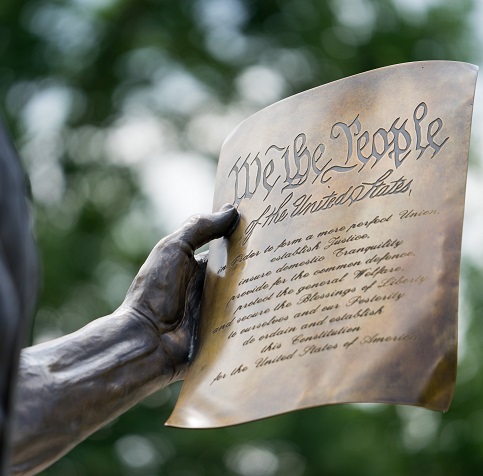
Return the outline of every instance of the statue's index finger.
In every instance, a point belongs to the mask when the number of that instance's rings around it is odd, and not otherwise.
[[[240,215],[236,208],[232,205],[226,204],[217,212],[210,214],[191,216],[176,233],[178,239],[182,240],[190,246],[193,251],[214,239],[230,235],[238,224]]]

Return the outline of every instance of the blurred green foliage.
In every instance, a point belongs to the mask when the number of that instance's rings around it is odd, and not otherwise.
[[[149,120],[160,125],[171,150],[192,151],[215,162],[225,123],[240,119],[275,100],[342,77],[399,62],[432,59],[476,61],[477,48],[470,22],[474,6],[471,0],[312,0],[2,0],[0,7],[0,100],[31,180],[37,235],[42,258],[44,282],[34,332],[36,342],[72,331],[97,317],[109,313],[120,303],[134,273],[154,243],[166,231],[140,181],[136,153],[122,139],[126,124]],[[307,410],[232,428],[204,431],[166,429],[162,425],[174,403],[178,389],[173,387],[154,395],[80,445],[43,474],[53,476],[167,475],[171,476],[220,475],[261,476],[334,475],[476,475],[483,467],[483,342],[481,270],[469,263],[464,266],[466,287],[463,297],[468,331],[455,398],[449,413],[442,415],[414,408],[375,406],[337,406]]]

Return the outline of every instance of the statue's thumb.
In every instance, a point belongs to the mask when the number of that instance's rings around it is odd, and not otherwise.
[[[232,204],[226,204],[219,211],[212,214],[200,215],[194,216],[187,220],[179,232],[182,240],[189,244],[193,251],[214,239],[224,236],[229,236],[235,229],[239,221],[240,217],[239,213]]]

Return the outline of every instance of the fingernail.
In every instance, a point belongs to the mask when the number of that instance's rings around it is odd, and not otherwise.
[[[222,212],[224,212],[232,209],[235,208],[232,204],[228,203],[226,203],[221,207],[219,211]]]
[[[228,230],[224,235],[225,238],[228,238],[233,234],[239,223],[241,218],[241,214],[237,209],[236,214],[237,212],[236,218]]]

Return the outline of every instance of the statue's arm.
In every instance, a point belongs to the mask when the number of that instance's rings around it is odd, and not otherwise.
[[[19,370],[13,438],[12,474],[34,474],[52,463],[88,436],[151,393],[173,381],[176,370],[153,326],[121,310],[111,315],[98,319],[79,331],[48,343],[35,346],[22,351]]]
[[[208,241],[226,234],[236,222],[237,212],[230,206],[215,214],[193,218],[177,232],[161,241],[152,252],[136,277],[121,307],[111,315],[96,320],[74,334],[22,350],[18,379],[12,456],[10,470],[12,475],[24,475],[35,474],[59,458],[81,441],[148,395],[174,381],[182,379],[188,361],[205,268],[194,257],[194,250]]]

